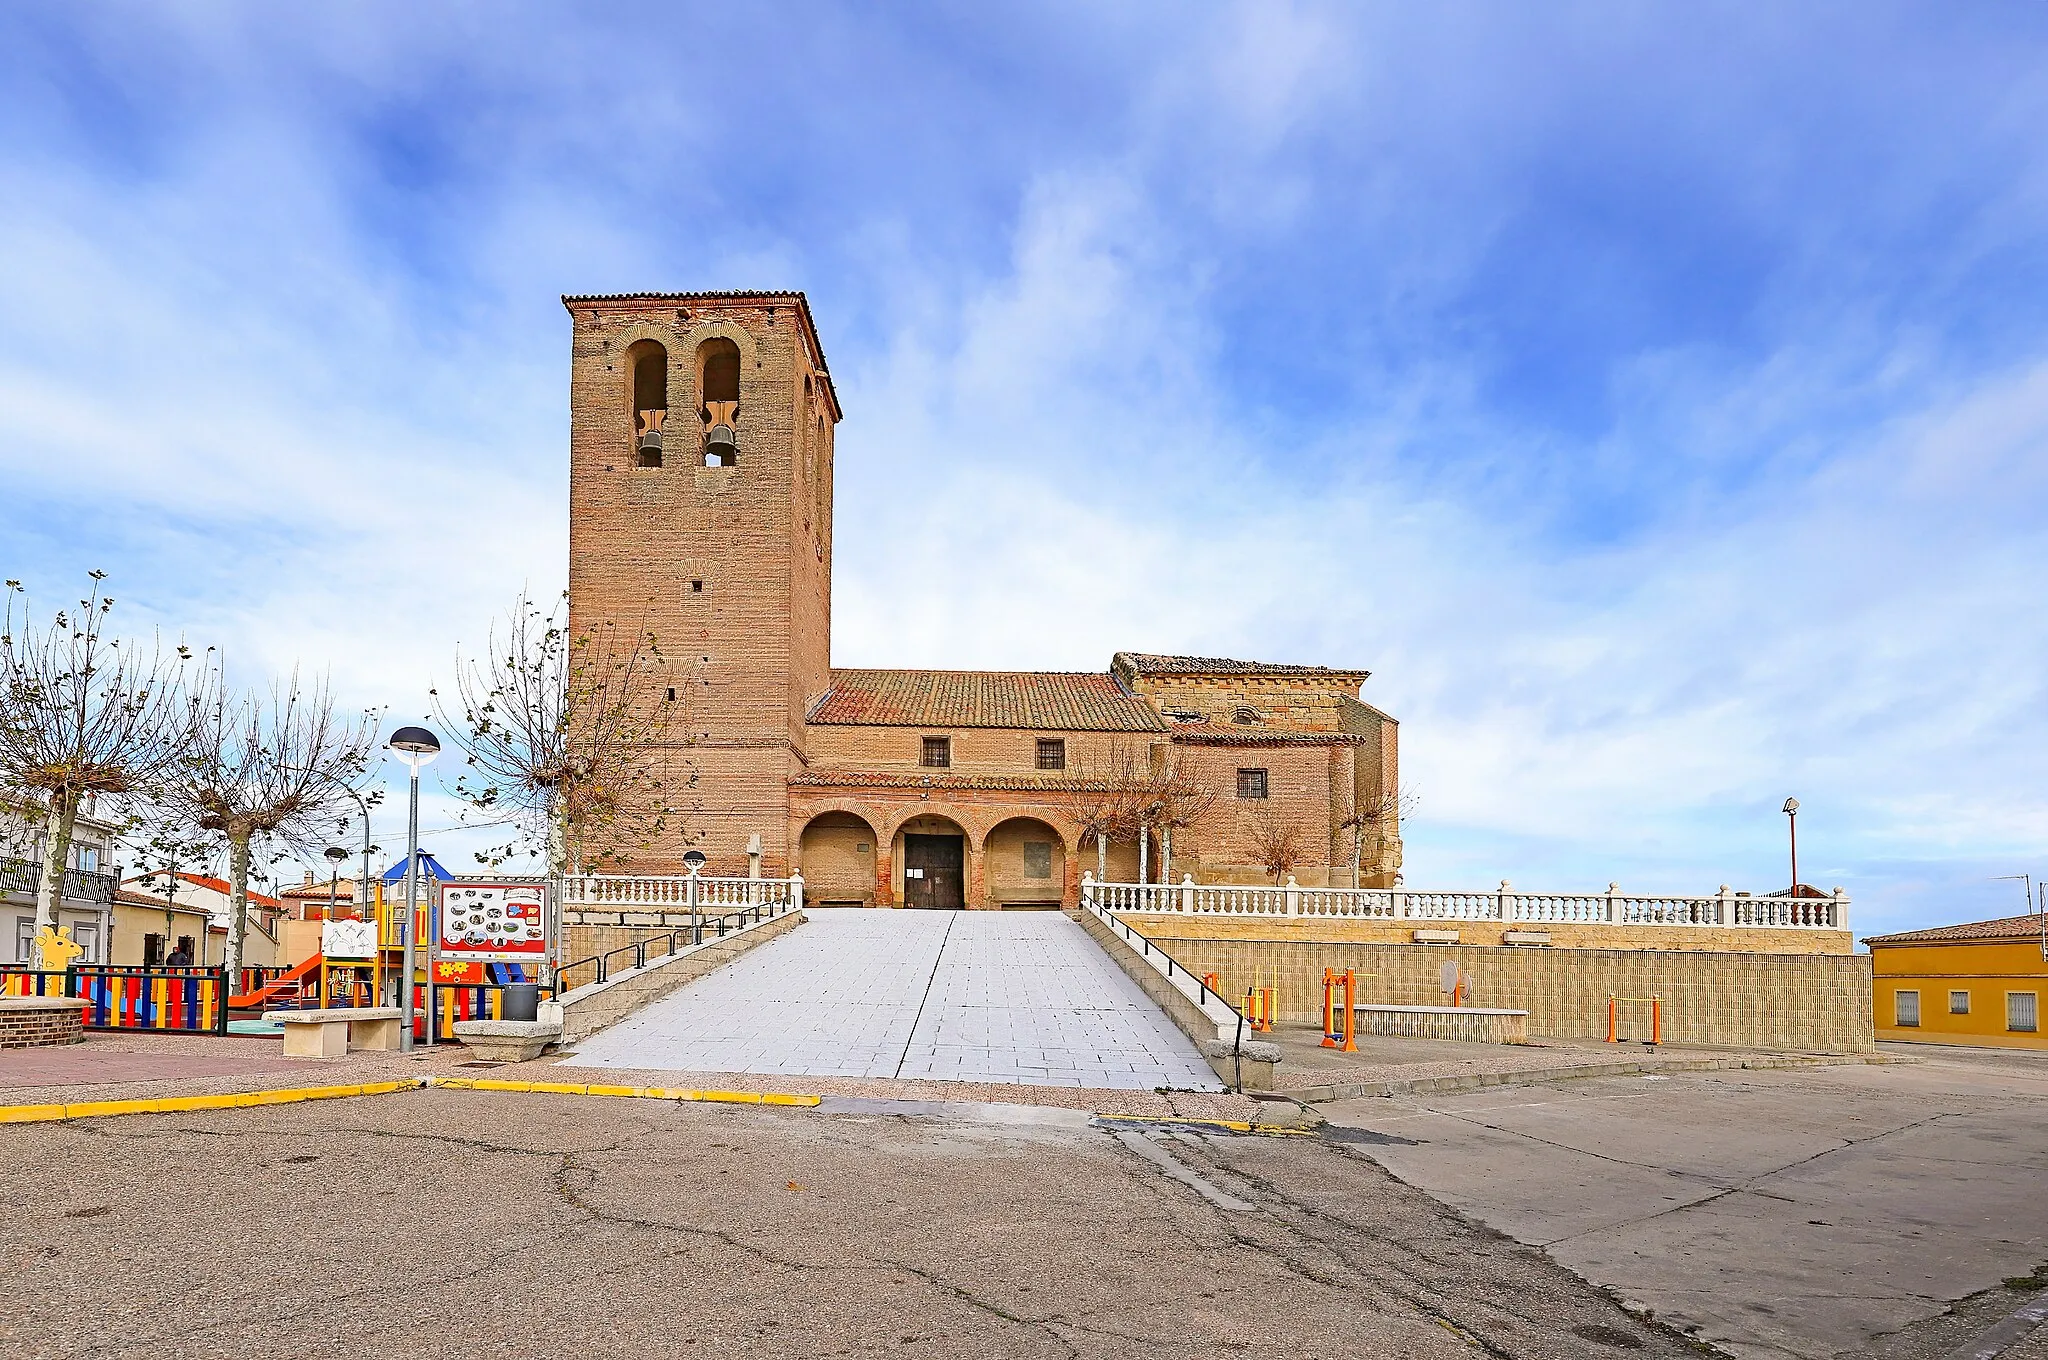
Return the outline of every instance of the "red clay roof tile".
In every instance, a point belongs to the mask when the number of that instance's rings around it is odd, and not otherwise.
[[[973,727],[1060,731],[1160,731],[1165,725],[1149,704],[1125,691],[1110,675],[1094,673],[988,672],[903,670],[834,670],[832,686],[814,707],[808,721],[822,725],[863,725],[947,728]]]

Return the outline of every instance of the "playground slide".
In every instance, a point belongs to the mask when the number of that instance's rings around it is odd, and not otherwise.
[[[256,991],[229,996],[230,1010],[261,1010],[278,1001],[297,997],[305,980],[310,977],[317,981],[323,960],[323,955],[315,954]]]

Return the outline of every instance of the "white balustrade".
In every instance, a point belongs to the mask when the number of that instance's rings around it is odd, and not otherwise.
[[[566,907],[644,908],[654,910],[687,910],[691,904],[691,875],[644,875],[586,874],[564,876],[562,900]],[[699,876],[695,876],[697,907],[704,914],[717,914],[761,906],[780,908],[801,905],[802,876],[785,879]]]
[[[1426,922],[1485,921],[1520,924],[1575,924],[1633,926],[1715,926],[1847,930],[1849,898],[1841,889],[1826,897],[1755,897],[1722,889],[1714,895],[1628,895],[1611,883],[1605,893],[1532,893],[1515,890],[1505,881],[1497,891],[1453,892],[1404,888],[1380,889],[1304,888],[1290,882],[1282,886],[1197,884],[1187,875],[1177,884],[1097,883],[1090,873],[1083,878],[1083,898],[1107,911],[1195,916],[1409,920]]]

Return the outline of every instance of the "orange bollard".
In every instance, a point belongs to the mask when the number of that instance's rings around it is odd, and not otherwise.
[[[1608,1030],[1606,1042],[1611,1043],[1617,1043],[1617,1002],[1614,996],[1610,994],[1608,1006]]]

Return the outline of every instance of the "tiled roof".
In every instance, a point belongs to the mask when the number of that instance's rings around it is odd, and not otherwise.
[[[2017,938],[2040,938],[2043,928],[2043,917],[2038,914],[2022,915],[1865,938],[1865,945],[1888,945],[1999,940]]]
[[[1125,691],[1111,676],[1095,673],[986,672],[834,669],[831,688],[814,706],[808,721],[823,725],[866,725],[944,728],[1001,728],[1052,731],[1159,731],[1165,726],[1150,705]]]
[[[1363,743],[1366,739],[1355,734],[1327,731],[1291,731],[1241,727],[1202,726],[1198,727],[1178,727],[1172,733],[1172,740],[1178,744],[1236,747],[1315,746],[1355,745]]]
[[[116,890],[115,900],[118,904],[148,908],[158,911],[169,910],[177,914],[206,916],[211,915],[205,908],[182,903],[176,904],[168,907],[163,898],[122,888]]]
[[[174,876],[181,881],[226,896],[231,895],[231,887],[225,879],[179,871]],[[250,889],[247,895],[249,903],[261,907],[281,909],[282,905],[277,899]],[[157,877],[156,873],[145,873],[127,878],[126,883],[144,883]]]
[[[1319,666],[1270,663],[1210,657],[1117,652],[1114,660],[1139,675],[1206,675],[1291,676],[1365,679],[1370,673],[1362,669],[1342,669]]]

